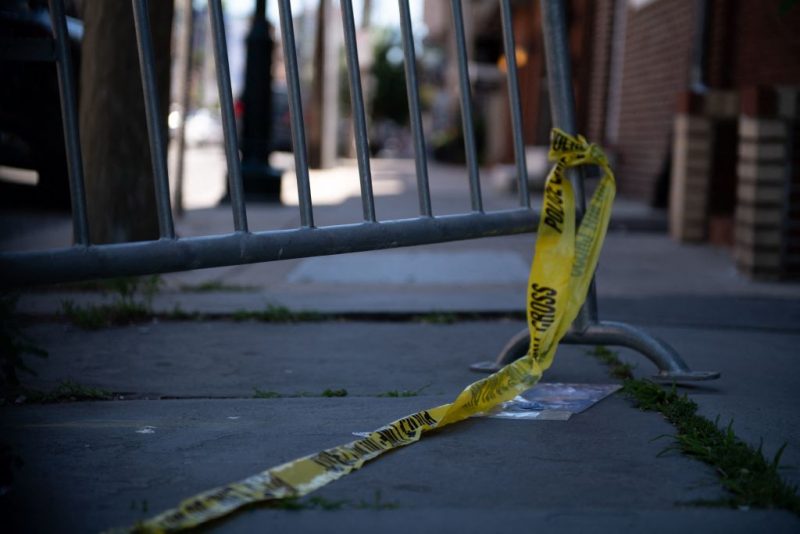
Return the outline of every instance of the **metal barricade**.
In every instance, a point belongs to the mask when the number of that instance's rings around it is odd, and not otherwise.
[[[165,145],[158,119],[162,103],[158,102],[147,0],[132,0],[155,188],[160,240],[114,244],[92,244],[90,240],[72,70],[69,56],[63,0],[49,0],[68,162],[74,243],[72,247],[30,252],[7,252],[0,254],[1,284],[9,286],[55,283],[106,277],[140,275],[444,242],[483,237],[535,232],[539,216],[530,204],[510,0],[500,0],[516,168],[518,177],[519,209],[487,212],[483,207],[474,125],[461,0],[451,0],[455,34],[463,130],[472,212],[437,217],[432,210],[409,4],[409,0],[398,0],[408,100],[415,155],[419,216],[411,219],[379,221],[375,210],[352,0],[340,1],[354,127],[363,219],[361,223],[318,227],[314,223],[296,48],[290,0],[278,0],[299,200],[300,226],[294,229],[251,232],[248,227],[236,131],[221,0],[208,0],[223,127],[233,225],[232,233],[181,238],[176,237],[170,202]],[[698,380],[718,377],[718,373],[692,372],[673,349],[632,325],[599,321],[594,286],[565,343],[625,345],[648,357],[659,369],[659,377],[675,380]],[[553,124],[570,134],[576,131],[564,8],[562,0],[541,0]],[[475,370],[491,370],[524,354],[528,345],[527,329],[510,341],[495,363],[474,365]],[[580,218],[586,202],[582,175],[578,171],[572,175]]]

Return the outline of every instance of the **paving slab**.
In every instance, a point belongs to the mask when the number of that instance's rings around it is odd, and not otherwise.
[[[506,341],[525,325],[519,321],[467,321],[445,325],[354,321],[283,324],[221,320],[186,322],[164,320],[91,332],[38,318],[26,328],[36,342],[51,351],[48,359],[27,358],[38,377],[22,376],[27,386],[47,389],[66,379],[115,391],[124,401],[0,407],[0,440],[24,461],[1,515],[14,513],[10,531],[88,531],[125,525],[175,504],[179,499],[310,452],[351,440],[351,432],[368,430],[413,411],[450,401],[465,385],[481,377],[466,370],[470,362],[492,359]],[[709,467],[679,455],[659,455],[674,430],[657,414],[639,412],[618,394],[565,423],[473,420],[442,431],[409,448],[387,455],[365,469],[319,491],[319,497],[346,503],[337,511],[251,509],[211,528],[225,532],[365,532],[369,531],[502,532],[513,530],[555,532],[618,531],[798,532],[798,517],[779,511],[698,509],[687,502],[720,497],[719,485]],[[770,454],[786,443],[783,476],[800,484],[796,374],[800,316],[800,284],[752,282],[735,271],[729,249],[673,243],[664,235],[624,231],[663,228],[663,214],[618,200],[597,276],[601,317],[644,325],[674,346],[694,369],[722,371],[721,380],[683,389],[707,417],[733,421],[737,434]],[[215,314],[260,310],[270,305],[336,314],[463,312],[493,314],[521,312],[535,235],[520,235],[342,256],[237,266],[165,275],[166,287],[152,302],[161,314],[179,309]],[[5,251],[69,245],[71,231],[67,217],[5,211],[0,216],[0,247]],[[382,161],[375,168],[378,217],[383,220],[417,215],[412,164]],[[545,381],[609,383],[607,372],[580,347],[564,346]],[[464,169],[440,168],[431,184],[437,214],[469,210]],[[81,304],[108,302],[109,295],[48,289],[23,294],[19,310],[36,316],[57,314],[66,298]],[[233,228],[230,209],[223,207],[189,211],[177,225],[180,236],[227,232]],[[247,210],[252,230],[292,228],[300,222],[297,206],[252,206]],[[349,193],[330,205],[315,201],[318,225],[360,221],[360,200]],[[253,399],[254,388],[288,395],[321,393],[325,389],[347,389],[348,397]],[[514,199],[487,188],[487,209],[514,207]],[[639,356],[622,349],[624,360],[635,362],[638,376],[652,375],[654,367]],[[420,390],[415,398],[382,398],[381,392]],[[211,281],[231,289],[207,293],[191,290]],[[376,493],[395,509],[375,509]]]
[[[787,444],[782,457],[782,476],[791,483],[800,486],[800,392],[797,387],[796,373],[800,332],[765,332],[729,329],[704,329],[655,327],[650,330],[655,335],[668,341],[695,370],[717,370],[723,374],[719,380],[682,387],[680,391],[688,394],[699,406],[699,413],[712,420],[718,418],[722,426],[731,422],[737,435],[755,447],[762,443],[765,455],[770,459],[782,445]],[[634,374],[640,377],[650,376],[653,367],[633,351],[622,349],[619,353],[624,360],[635,364]]]
[[[338,322],[279,324],[244,321],[158,322],[89,332],[63,323],[37,323],[26,330],[33,340],[49,352],[48,359],[26,358],[38,376],[20,375],[27,386],[47,390],[65,379],[111,391],[128,398],[217,397],[250,398],[259,390],[286,395],[320,395],[324,390],[346,389],[350,396],[373,396],[392,391],[418,391],[427,395],[455,395],[480,376],[467,370],[470,363],[493,359],[509,338],[524,327],[523,321],[466,321],[442,325],[418,323]],[[800,399],[795,380],[800,332],[751,329],[651,326],[650,332],[671,344],[693,369],[720,371],[723,378],[686,389],[705,415],[714,419],[718,414],[725,425],[730,419],[741,436],[756,446],[762,438],[768,454],[788,442],[784,455],[786,477],[800,484],[800,415],[796,412]],[[605,369],[586,354],[587,347],[562,345],[554,364],[544,379],[552,382],[603,383],[609,380]],[[630,350],[620,349],[621,357],[635,364],[636,375],[651,377],[657,370],[648,360]]]
[[[491,358],[507,339],[525,325],[519,321],[480,321],[441,325],[410,323],[342,322],[271,324],[253,322],[210,321],[204,322],[164,322],[87,332],[62,323],[37,324],[27,330],[31,336],[51,352],[48,360],[29,359],[39,376],[25,379],[28,385],[49,389],[65,378],[120,393],[126,398],[251,398],[256,388],[286,395],[307,394],[318,395],[326,389],[346,389],[353,402],[384,403],[377,395],[390,391],[420,391],[417,399],[427,407],[451,400],[464,386],[481,377],[467,370],[468,363]],[[768,456],[785,443],[782,475],[792,483],[800,483],[800,420],[796,408],[800,399],[793,376],[800,333],[723,328],[681,328],[662,326],[650,330],[673,345],[694,369],[722,371],[722,379],[681,389],[699,404],[701,413],[712,419],[719,415],[722,425],[733,419],[735,432],[756,447],[761,441]],[[586,353],[586,348],[564,345],[544,380],[554,382],[610,383],[605,369]],[[646,441],[660,434],[640,431],[630,418],[637,411],[629,408],[631,414],[615,414],[622,424],[631,424],[627,438]],[[623,349],[620,357],[635,364],[638,376],[651,376],[656,369],[641,356]],[[320,420],[316,406],[325,406],[339,399],[279,399],[304,401],[313,420]],[[157,415],[173,401],[139,405]],[[35,407],[12,407],[5,414],[13,416]],[[93,406],[117,407],[125,413],[125,403],[100,403]],[[136,420],[140,427],[151,425],[144,416]],[[371,426],[355,425],[352,430],[369,430]],[[40,407],[43,411],[63,409],[58,407]],[[661,420],[657,414],[646,414],[652,420]],[[658,444],[662,449],[668,442],[662,439]]]
[[[500,521],[491,531],[506,531],[504,519],[508,513],[519,522],[538,519],[551,527],[594,524],[605,527],[666,521],[675,526],[700,517],[689,501],[721,497],[712,470],[678,454],[657,455],[665,445],[652,439],[671,430],[661,418],[634,410],[622,399],[614,396],[567,422],[529,422],[474,419],[448,428],[409,447],[388,454],[355,473],[315,493],[328,501],[345,501],[341,510],[326,514],[255,509],[214,525],[214,532],[238,532],[271,530],[300,532],[309,527],[344,533],[354,524],[376,525],[432,517],[444,509],[449,525],[444,531],[474,531]],[[313,399],[132,401],[13,407],[0,410],[0,423],[14,450],[24,460],[12,496],[16,520],[29,531],[93,531],[131,523],[177,503],[181,498],[246,476],[304,454],[350,441],[354,430],[372,429],[403,415],[450,400],[442,395],[403,399]],[[754,526],[756,518],[786,532],[798,525],[798,518],[779,512],[749,516],[738,511],[715,511],[701,517],[716,528]],[[423,523],[414,530],[436,531]],[[374,510],[382,505],[395,510]],[[40,513],[45,502],[48,513]]]
[[[588,532],[637,532],[660,533],[691,532],[700,529],[705,533],[717,533],[721,534],[762,532],[795,533],[798,525],[787,513],[755,511],[696,510],[683,507],[680,512],[660,510],[557,509],[548,511],[536,510],[512,510],[500,508],[493,510],[427,508],[421,509],[372,512],[359,511],[305,512],[301,515],[287,513],[258,511],[271,528],[281,532],[325,533],[329,532],[366,533],[380,532],[405,533],[411,528],[416,532],[444,533],[529,532],[568,534],[582,534]],[[231,532],[252,532],[254,527],[247,513],[232,518],[224,527]]]
[[[264,291],[183,293],[164,293],[156,296],[152,304],[155,312],[169,316],[176,310],[223,316],[237,313],[269,310],[270,306],[283,306],[293,311],[362,317],[374,316],[389,320],[393,316],[437,314],[482,314],[488,318],[500,316],[521,316],[524,309],[524,296],[517,287],[497,286],[432,286],[425,289],[362,284],[357,287],[334,285],[324,289],[317,286],[306,291],[294,290],[290,293]],[[666,295],[641,296],[601,296],[598,301],[601,319],[631,322],[640,326],[663,326],[784,332],[795,332],[800,321],[800,298],[784,298],[755,295]],[[36,316],[56,316],[62,314],[62,302],[69,301],[79,306],[108,304],[114,301],[113,296],[96,293],[25,294],[19,305],[20,312]]]
[[[479,321],[443,325],[412,323],[338,322],[270,324],[256,322],[205,321],[201,322],[162,322],[89,331],[61,323],[36,324],[27,330],[30,337],[49,352],[48,359],[26,358],[38,376],[21,375],[28,386],[49,389],[66,379],[120,393],[128,397],[252,397],[256,388],[288,395],[304,393],[319,394],[326,389],[346,389],[350,395],[372,396],[389,391],[423,391],[427,394],[455,395],[480,376],[469,371],[468,366],[474,362],[494,358],[511,336],[525,326],[521,321]],[[563,347],[560,358],[547,376],[557,382],[607,382],[606,373],[578,347]]]

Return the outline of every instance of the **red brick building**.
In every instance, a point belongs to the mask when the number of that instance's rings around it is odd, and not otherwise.
[[[800,81],[800,1],[769,0],[568,0],[569,40],[577,105],[578,128],[591,140],[605,146],[614,158],[620,194],[659,207],[669,207],[670,235],[686,242],[708,240],[733,247],[738,266],[750,274],[779,277],[800,275],[800,137],[798,92]],[[539,2],[521,0],[512,2],[517,47],[526,59],[519,65],[526,145],[546,145],[549,115]],[[501,53],[497,3],[492,0],[465,1],[473,59],[485,71]],[[502,139],[502,129],[508,130],[508,117],[493,111],[508,108],[487,98],[489,121],[506,123],[494,129],[495,149],[488,161],[510,161],[510,142]],[[504,99],[505,89],[498,85],[492,98]],[[428,2],[441,11],[441,2]]]
[[[594,3],[593,56],[585,130],[591,138],[614,150],[621,194],[643,200],[655,206],[670,206],[670,232],[676,239],[688,241],[707,240],[733,246],[738,266],[750,274],[772,277],[795,276],[800,273],[800,179],[798,175],[798,91],[800,79],[800,3],[751,0],[599,0]]]

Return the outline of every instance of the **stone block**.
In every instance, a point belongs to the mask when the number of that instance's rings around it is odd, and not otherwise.
[[[768,247],[779,251],[782,241],[782,235],[779,227],[768,228],[764,229],[757,229],[749,225],[739,225],[737,224],[734,231],[735,241],[738,245],[751,248],[763,248]]]
[[[785,143],[777,142],[757,142],[742,140],[739,144],[738,153],[740,160],[758,161],[781,162],[785,160],[787,156],[787,148]]]
[[[675,115],[675,123],[674,121],[675,132],[683,134],[687,133],[693,136],[699,136],[710,135],[711,131],[711,121],[707,118],[700,116],[689,115],[680,113]]]
[[[783,164],[767,163],[758,162],[740,161],[737,166],[737,174],[740,181],[749,181],[763,183],[783,183],[786,175],[786,169]]]
[[[736,209],[736,221],[737,225],[769,226],[778,226],[782,224],[783,218],[783,211],[774,207],[770,208],[759,207],[752,204],[747,204],[739,202]]]
[[[793,119],[800,116],[800,90],[795,87],[782,86],[777,88],[776,87],[777,107],[777,115],[782,118],[787,119]]]
[[[772,139],[785,139],[787,135],[788,130],[786,122],[780,119],[772,119],[756,118],[743,115],[739,117],[739,134],[740,138],[751,139],[755,140],[767,138]]]
[[[768,185],[752,182],[742,181],[737,184],[737,201],[741,203],[758,204],[774,204],[778,206],[783,206],[785,199],[785,191],[783,187],[779,185]],[[780,211],[780,207],[775,208]]]

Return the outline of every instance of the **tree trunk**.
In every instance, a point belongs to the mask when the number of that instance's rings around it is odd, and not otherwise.
[[[317,15],[311,102],[308,117],[308,151],[309,165],[313,168],[329,168],[335,165],[337,152],[339,105],[338,93],[339,89],[339,45],[341,41],[341,27],[338,23],[339,9],[333,6],[332,0],[320,0]]]
[[[134,241],[155,239],[159,237],[153,178],[131,1],[83,0],[84,31],[81,68],[80,126],[86,185],[89,221],[92,241],[98,243]],[[172,1],[158,0],[149,3],[162,129],[167,140],[166,118],[169,106],[170,44],[173,9]]]

